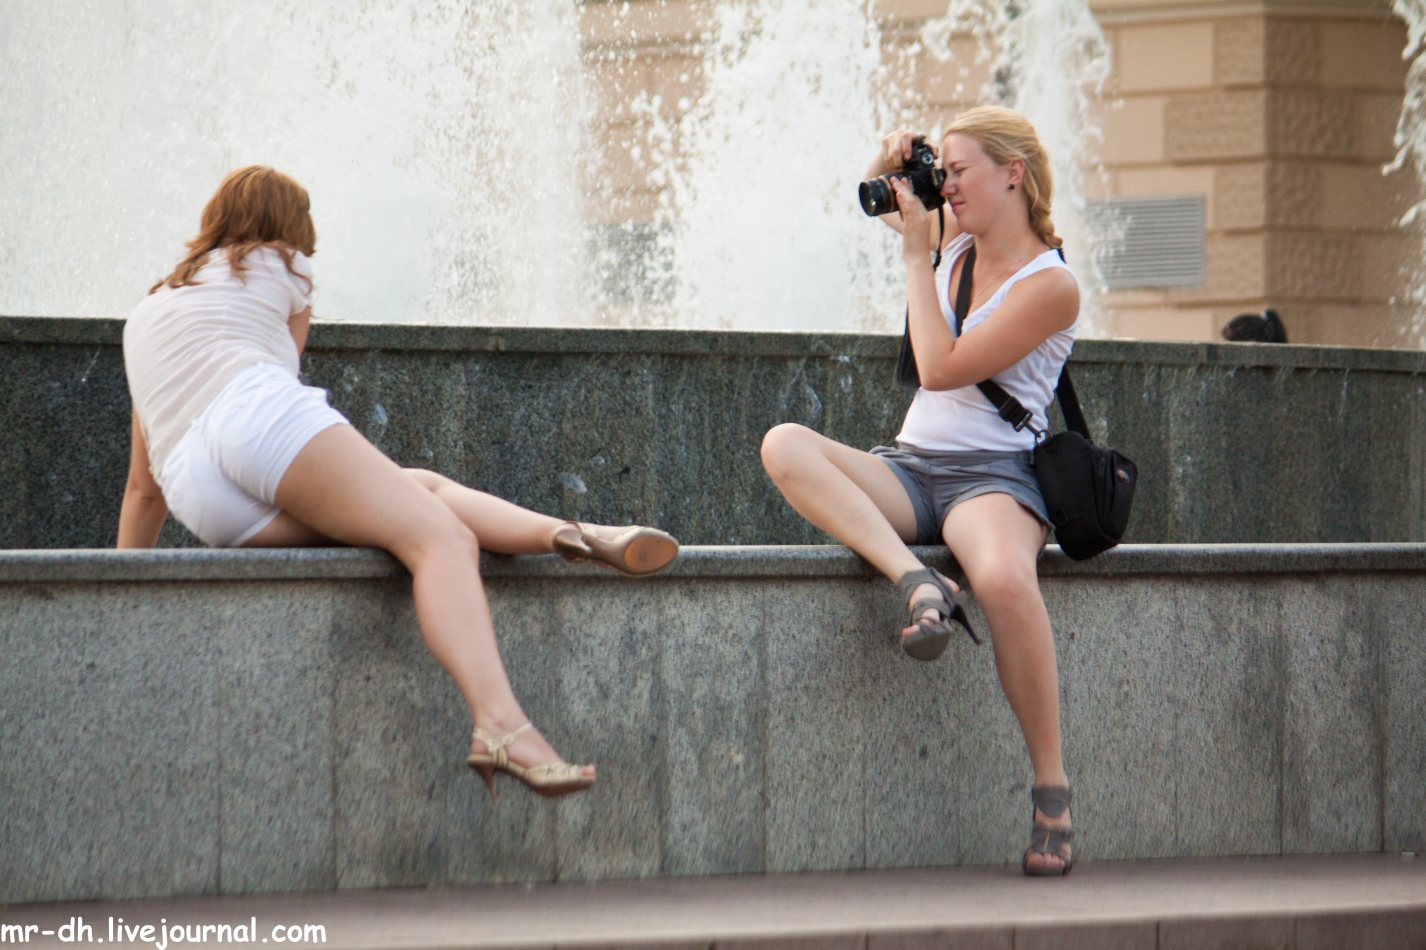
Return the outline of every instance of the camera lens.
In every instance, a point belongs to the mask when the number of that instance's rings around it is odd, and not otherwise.
[[[869,216],[878,216],[894,211],[897,207],[895,195],[885,179],[873,179],[868,181],[861,182],[858,187],[858,196],[862,210]]]

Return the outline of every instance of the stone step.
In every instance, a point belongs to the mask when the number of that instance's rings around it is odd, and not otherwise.
[[[1026,879],[1014,868],[965,868],[675,879],[524,886],[498,886],[27,905],[0,910],[0,927],[27,928],[31,947],[55,947],[82,924],[114,947],[155,945],[108,940],[120,927],[193,928],[227,924],[263,938],[279,927],[300,946],[319,946],[317,927],[323,948],[538,950],[711,950],[943,950],[1202,950],[1264,948],[1303,950],[1419,950],[1426,945],[1426,856],[1388,854],[1081,863],[1065,880]]]
[[[904,616],[892,588],[844,547],[690,548],[669,572],[641,582],[550,558],[489,558],[485,569],[502,650],[526,709],[564,753],[600,764],[600,783],[592,792],[549,804],[505,782],[495,804],[463,764],[468,724],[454,689],[421,645],[410,606],[409,579],[389,557],[372,551],[0,551],[0,860],[0,902],[993,865],[1019,861],[1029,810],[1023,743],[996,680],[990,649],[960,639],[933,665],[903,658],[893,640]],[[1426,847],[1426,725],[1420,712],[1426,669],[1426,544],[1372,545],[1127,546],[1080,565],[1049,549],[1040,572],[1061,659],[1066,759],[1075,784],[1080,856],[1095,861],[1173,857],[1415,851]],[[926,549],[925,558],[949,570],[944,551]]]

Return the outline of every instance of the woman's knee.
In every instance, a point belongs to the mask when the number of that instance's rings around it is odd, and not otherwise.
[[[433,471],[417,468],[403,468],[403,472],[429,491],[435,492],[451,480]]]
[[[418,561],[433,558],[443,560],[456,559],[478,561],[480,553],[479,539],[471,529],[452,514],[446,512],[432,518],[420,526],[410,541],[407,553],[400,558],[404,561],[411,560]]]
[[[800,460],[805,459],[811,445],[812,430],[797,423],[782,423],[769,430],[764,436],[761,446],[761,457],[764,468],[775,482],[797,470]]]
[[[1033,564],[1025,565],[1015,559],[1005,558],[974,568],[967,568],[967,576],[977,600],[985,610],[994,612],[998,607],[1020,605],[1040,596],[1037,573]]]

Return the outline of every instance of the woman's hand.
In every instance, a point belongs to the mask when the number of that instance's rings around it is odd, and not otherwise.
[[[131,455],[128,475],[120,512],[117,543],[117,548],[153,548],[169,511],[161,490],[150,471],[148,451],[142,429],[135,413],[131,413]]]
[[[897,130],[883,137],[881,153],[879,157],[881,170],[870,176],[889,174],[901,170],[911,157],[913,147],[917,139],[925,138],[922,133],[906,130]],[[939,161],[939,151],[934,145],[929,146]]]
[[[919,261],[928,261],[931,251],[930,222],[932,218],[906,178],[892,180],[891,184],[896,195],[903,239],[903,256],[908,262]]]

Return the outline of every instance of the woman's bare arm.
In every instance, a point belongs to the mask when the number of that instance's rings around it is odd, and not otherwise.
[[[136,413],[132,413],[131,430],[131,455],[128,475],[119,518],[117,548],[154,548],[168,512],[166,501],[150,470],[147,446]]]
[[[304,352],[310,326],[312,312],[310,305],[302,310],[291,315],[288,320],[289,330],[295,342],[299,356]]]

